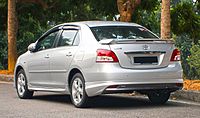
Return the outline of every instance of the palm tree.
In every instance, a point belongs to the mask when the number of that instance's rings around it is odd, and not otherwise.
[[[14,70],[17,57],[17,50],[16,43],[18,27],[18,22],[16,8],[16,2],[27,3],[33,3],[41,5],[45,10],[48,7],[46,3],[42,0],[16,0],[18,1],[14,0],[8,0],[8,30],[7,28],[8,36],[8,70],[7,74],[13,74]]]
[[[134,12],[136,8],[141,2],[141,0],[117,0],[118,12],[119,10],[120,16],[120,21],[129,22],[131,22],[133,12]]]
[[[8,73],[13,73],[14,69],[17,56],[16,42],[17,28],[18,30],[17,26],[17,22],[16,7],[16,0],[8,0],[8,30],[7,28],[8,36]]]
[[[170,39],[171,38],[170,31],[170,26],[171,28],[170,24],[171,25],[170,21],[171,23],[170,19],[171,21],[170,16],[170,0],[162,0],[162,4],[161,19],[161,39]]]

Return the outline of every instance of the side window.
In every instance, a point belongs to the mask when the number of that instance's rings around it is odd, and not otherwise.
[[[47,49],[52,48],[53,45],[56,37],[58,33],[58,31],[51,33],[47,36],[38,42],[36,46],[37,51],[43,50]]]
[[[74,40],[76,35],[78,31],[76,30],[64,30],[61,35],[58,43],[58,47],[63,46],[69,46],[73,45]]]
[[[75,37],[73,45],[76,46],[78,46],[80,42],[80,38],[79,31],[76,35],[76,37]]]

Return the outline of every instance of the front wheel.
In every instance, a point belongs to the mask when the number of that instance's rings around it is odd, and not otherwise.
[[[150,101],[154,104],[163,104],[167,102],[170,96],[170,92],[160,91],[156,92],[152,92],[148,94],[148,97]]]
[[[72,102],[76,108],[77,107],[80,108],[87,107],[88,99],[89,99],[85,91],[85,82],[83,77],[80,73],[76,73],[73,77],[70,85],[71,95],[70,97]]]
[[[29,91],[28,89],[26,76],[24,70],[22,69],[18,72],[16,80],[16,85],[17,93],[19,97],[19,98],[23,99],[27,99],[32,97],[33,95],[33,91]]]

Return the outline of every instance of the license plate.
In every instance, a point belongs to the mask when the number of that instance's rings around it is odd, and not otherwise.
[[[157,56],[149,56],[147,57],[134,57],[134,63],[137,64],[158,64],[158,60]]]

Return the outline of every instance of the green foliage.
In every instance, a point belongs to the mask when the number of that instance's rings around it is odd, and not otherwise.
[[[7,5],[7,0],[0,0],[0,13],[1,11],[0,20],[0,70],[2,69],[6,69],[7,67],[8,66],[4,64],[8,62],[5,62],[7,58],[7,37],[6,32],[7,22],[6,24],[7,18],[7,7],[6,9]]]
[[[188,59],[188,64],[189,64],[192,71],[193,71],[193,75],[192,75],[194,79],[196,79],[200,78],[200,40],[199,43],[195,45],[196,44],[193,44],[191,49],[190,50],[191,54],[188,58],[187,61]]]
[[[7,25],[7,21],[6,23],[7,19],[7,0],[0,0],[0,32],[5,32]]]
[[[192,72],[188,63],[188,60],[187,60],[190,55],[191,55],[190,50],[190,49],[192,46],[192,42],[190,38],[187,34],[183,33],[185,34],[182,34],[178,36],[174,36],[173,39],[175,39],[175,43],[176,47],[178,47],[180,49],[181,53],[181,61],[184,75],[188,78],[191,78],[189,79],[193,78],[193,70]]]
[[[192,43],[192,41],[189,36],[190,35],[188,35],[184,33],[185,34],[182,34],[176,37],[177,36],[172,37],[175,39],[175,43],[177,47],[181,50],[181,60],[184,76],[188,79],[199,79],[200,77],[200,42],[197,44]]]
[[[139,5],[138,7],[134,13],[132,17],[132,21],[136,23],[140,24],[146,27],[158,35],[160,34],[160,13],[161,15],[160,1],[158,0],[142,0],[141,3],[140,7]]]
[[[199,79],[200,77],[200,72],[199,74],[200,69],[198,64],[200,64],[199,60],[200,60],[197,47],[199,46],[198,42],[200,38],[200,17],[199,13],[200,13],[198,8],[199,2],[195,3],[191,0],[180,0],[177,3],[172,5],[171,12],[171,25],[172,33],[177,36],[175,37],[174,38],[176,42],[176,46],[180,48],[181,52],[181,53],[183,72],[187,79]]]
[[[99,19],[103,17],[101,16],[105,16],[109,19],[107,20],[112,20],[113,16],[117,14],[118,14],[117,1],[118,0],[97,0],[99,1],[95,0],[88,0],[90,1],[91,11],[93,12],[91,12],[95,17],[95,15],[99,16],[94,19]]]
[[[37,38],[38,39],[42,34],[43,33],[48,29],[46,27],[42,27],[39,21],[35,19],[30,15],[25,16],[28,18],[24,18],[22,17],[19,21],[19,27],[17,41],[17,49],[18,55],[19,55],[25,52],[26,50],[27,52],[27,48],[29,44],[35,42]],[[29,24],[30,25],[25,25],[25,24]]]
[[[1,32],[0,30],[0,70],[8,68],[7,67],[7,63],[6,65],[7,61],[7,37],[6,32]]]
[[[196,44],[200,38],[200,17],[197,12],[193,9],[195,7],[193,3],[190,1],[188,1],[182,0],[179,4],[175,5],[173,9],[171,11],[171,28],[173,33],[177,35],[182,35],[180,34],[184,33],[188,34],[194,43]]]

